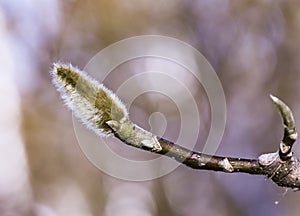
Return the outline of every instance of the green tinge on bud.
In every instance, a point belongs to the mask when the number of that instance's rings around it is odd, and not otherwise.
[[[105,122],[111,121],[122,122],[126,119],[128,119],[128,113],[125,106],[116,95],[102,84],[90,77],[87,73],[67,64],[55,63],[51,72],[54,85],[56,86],[66,104],[74,113],[87,127],[91,129],[101,136],[105,136],[113,133],[112,128]]]

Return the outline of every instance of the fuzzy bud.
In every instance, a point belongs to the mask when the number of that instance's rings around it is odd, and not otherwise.
[[[55,63],[51,71],[53,83],[57,88],[61,95],[66,105],[74,112],[75,116],[81,120],[86,126],[94,131],[101,136],[105,136],[111,134],[113,131],[106,122],[110,121],[121,122],[128,118],[128,113],[125,106],[116,95],[102,84],[87,75],[87,73],[67,64]]]

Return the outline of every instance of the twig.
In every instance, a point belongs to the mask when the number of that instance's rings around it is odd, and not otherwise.
[[[271,95],[270,96],[274,103],[277,107],[280,113],[283,120],[284,130],[284,135],[282,140],[279,146],[279,150],[274,153],[264,154],[258,157],[259,162],[268,177],[272,179],[277,185],[284,187],[290,187],[296,189],[300,189],[300,163],[298,159],[294,156],[292,151],[292,147],[297,138],[297,134],[296,130],[295,121],[292,112],[288,106],[278,98]]]
[[[281,160],[285,161],[286,160],[290,159],[292,156],[292,147],[297,138],[297,134],[296,130],[295,121],[292,112],[288,106],[279,99],[278,98],[271,95],[270,96],[274,103],[277,107],[283,119],[284,129],[284,136],[281,143],[280,144],[279,153]]]
[[[195,152],[180,146],[167,140],[160,138],[136,125],[130,121],[129,116],[125,107],[115,94],[101,84],[87,75],[86,73],[69,65],[57,63],[53,67],[51,72],[53,77],[53,82],[61,93],[62,97],[70,109],[72,109],[77,117],[91,129],[101,136],[113,135],[125,143],[131,146],[155,153],[167,156],[194,169],[221,171],[229,173],[240,172],[259,175],[265,175],[272,179],[278,186],[300,189],[300,161],[292,154],[292,147],[297,138],[297,134],[294,119],[291,111],[287,105],[277,98],[271,95],[271,98],[279,110],[284,123],[284,136],[279,146],[279,151],[272,153],[262,154],[256,159],[245,159],[207,155],[200,152]]]

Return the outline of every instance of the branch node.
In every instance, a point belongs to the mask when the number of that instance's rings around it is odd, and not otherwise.
[[[217,163],[219,164],[218,165],[226,172],[233,172],[234,170],[233,166],[231,164],[228,159],[229,158],[225,158]]]
[[[260,165],[262,165],[264,167],[271,165],[277,158],[278,156],[278,152],[273,152],[275,153],[271,153],[263,154],[258,157],[258,161]]]

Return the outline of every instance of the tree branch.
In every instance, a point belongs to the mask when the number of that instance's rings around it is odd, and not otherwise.
[[[292,147],[297,138],[297,134],[293,115],[289,107],[275,96],[270,96],[279,111],[283,120],[284,130],[284,135],[277,152],[264,154],[260,155],[257,159],[246,159],[216,156],[192,151],[155,135],[141,128],[130,121],[126,108],[114,93],[90,77],[83,71],[68,65],[57,63],[52,69],[53,82],[60,92],[68,107],[74,111],[75,115],[91,129],[101,136],[113,135],[125,143],[131,146],[155,153],[167,156],[194,169],[221,171],[229,173],[240,172],[258,175],[264,175],[270,178],[278,185],[284,187],[289,187],[295,189],[300,189],[300,162],[293,154]]]
[[[232,172],[240,172],[252,174],[261,174],[263,171],[257,160],[246,159],[226,157],[217,156],[209,155],[198,152],[191,151],[187,149],[162,138],[158,140],[162,147],[162,151],[158,153],[173,158],[179,162],[184,164],[194,169],[200,169],[217,171]]]

